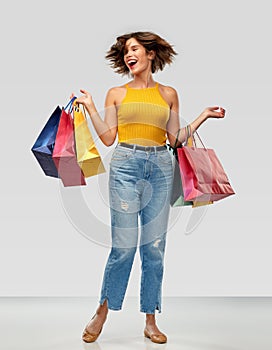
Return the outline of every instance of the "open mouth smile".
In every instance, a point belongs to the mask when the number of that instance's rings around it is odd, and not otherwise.
[[[130,68],[132,68],[136,65],[137,61],[138,60],[130,59],[132,60],[128,60],[127,63]]]

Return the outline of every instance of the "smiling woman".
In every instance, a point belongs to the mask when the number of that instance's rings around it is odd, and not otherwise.
[[[185,127],[180,130],[178,94],[175,89],[154,81],[152,74],[164,68],[166,64],[172,63],[175,52],[172,46],[158,35],[150,32],[137,32],[118,36],[115,42],[105,56],[117,73],[124,75],[132,75],[133,79],[126,84],[109,89],[105,103],[105,116],[104,120],[99,116],[91,95],[85,90],[80,91],[84,94],[75,101],[84,105],[88,112],[98,136],[106,146],[113,145],[118,134],[118,144],[113,153],[110,165],[109,185],[111,221],[112,246],[105,269],[98,310],[83,332],[83,341],[94,342],[98,337],[107,318],[108,310],[121,310],[138,244],[138,222],[140,222],[140,242],[139,247],[142,266],[140,304],[140,311],[146,314],[146,325],[143,334],[156,343],[165,343],[167,339],[166,335],[160,331],[156,324],[155,311],[161,312],[161,299],[165,247],[170,205],[173,171],[171,157],[166,147],[166,139],[171,145],[182,143],[185,138]],[[189,125],[193,133],[207,118],[223,118],[225,113],[224,109],[214,111],[219,107],[208,107]]]
[[[145,49],[146,53],[153,51],[157,53],[152,61],[151,70],[153,74],[159,70],[163,70],[166,64],[171,64],[173,60],[173,56],[177,54],[171,45],[166,41],[155,33],[145,32],[136,32],[134,33],[127,34],[117,37],[116,43],[111,47],[106,56],[106,58],[110,61],[113,69],[114,68],[118,74],[125,74],[129,73],[129,68],[125,61],[124,56],[127,55],[129,50],[135,51],[141,47]],[[129,44],[127,41],[130,39],[135,39]]]

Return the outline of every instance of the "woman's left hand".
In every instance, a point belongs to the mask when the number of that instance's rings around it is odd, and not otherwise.
[[[217,106],[212,106],[214,107],[207,107],[202,113],[202,114],[204,117],[204,119],[213,118],[224,118],[225,116],[225,109],[221,107]]]

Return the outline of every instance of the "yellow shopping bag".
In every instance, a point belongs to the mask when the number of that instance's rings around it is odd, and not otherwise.
[[[85,109],[84,114],[78,104],[74,103],[73,109],[74,121],[74,130],[76,143],[76,147],[77,161],[85,177],[90,177],[105,172],[105,169],[102,160],[98,151],[96,147],[90,131],[88,125],[86,118]]]

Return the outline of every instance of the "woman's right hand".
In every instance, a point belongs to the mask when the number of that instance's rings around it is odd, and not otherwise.
[[[81,89],[80,91],[83,95],[79,97],[75,100],[75,103],[81,104],[85,107],[91,107],[93,106],[93,102],[92,97],[88,91]],[[75,96],[73,92],[70,97],[71,100],[74,96]]]

